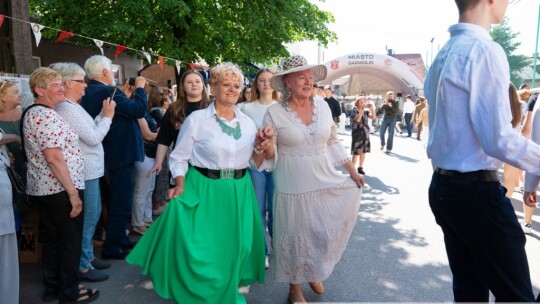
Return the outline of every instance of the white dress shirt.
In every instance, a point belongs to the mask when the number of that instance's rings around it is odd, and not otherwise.
[[[185,176],[188,168],[188,162],[194,166],[211,169],[243,169],[250,166],[250,160],[253,154],[255,137],[257,130],[254,123],[251,118],[244,114],[236,107],[234,107],[235,117],[230,121],[220,119],[226,124],[234,128],[239,124],[241,129],[241,136],[237,141],[231,136],[224,133],[216,120],[216,110],[213,102],[208,108],[196,111],[190,114],[181,126],[176,146],[170,155],[169,166],[173,178],[180,176]]]
[[[433,163],[434,167],[465,172],[480,170],[497,170],[504,162],[540,176],[540,146],[528,140],[512,129],[511,123],[512,119],[508,91],[510,82],[508,62],[504,51],[500,45],[493,41],[488,32],[480,26],[464,23],[458,23],[449,28],[451,38],[440,51],[432,65],[425,80],[424,89],[427,98],[430,103],[429,112],[430,131],[427,152]]]
[[[407,98],[405,102],[404,101],[403,112],[405,114],[411,114],[413,113],[415,109],[415,105],[413,101],[412,100]]]

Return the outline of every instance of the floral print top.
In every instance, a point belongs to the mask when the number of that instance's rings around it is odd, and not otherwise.
[[[24,146],[27,160],[27,195],[42,196],[58,193],[65,190],[59,181],[52,172],[44,156],[43,151],[49,148],[61,148],[72,182],[77,189],[84,189],[84,163],[83,154],[79,146],[79,139],[78,135],[53,109],[43,106],[36,106],[28,110],[24,118],[23,126]]]

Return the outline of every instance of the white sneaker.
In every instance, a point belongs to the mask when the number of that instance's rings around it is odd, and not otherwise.
[[[520,224],[522,229],[525,234],[531,234],[532,232],[532,225],[530,224],[526,224],[523,219],[521,221],[520,219]]]
[[[244,294],[244,295],[249,293],[250,285],[246,286],[240,286],[239,285],[238,290],[240,294]]]
[[[267,256],[265,256],[265,269],[268,269],[270,265],[269,262],[269,257]]]

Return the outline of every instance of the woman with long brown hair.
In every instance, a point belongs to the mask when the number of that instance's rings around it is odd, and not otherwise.
[[[199,72],[189,69],[182,74],[178,89],[178,96],[176,101],[168,109],[163,117],[156,140],[158,144],[155,164],[146,175],[150,176],[155,171],[158,175],[163,174],[169,175],[168,170],[168,166],[163,165],[165,158],[168,157],[170,146],[173,150],[179,133],[180,128],[186,117],[194,111],[201,109],[207,108],[210,103],[208,95],[205,89],[204,79]],[[166,203],[165,200],[157,203],[154,209],[154,215],[158,215],[162,213]],[[164,167],[166,171],[162,173]]]

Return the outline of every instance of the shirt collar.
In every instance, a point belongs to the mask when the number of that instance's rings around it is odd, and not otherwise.
[[[216,117],[217,115],[214,102],[212,102],[205,110],[206,112],[205,119],[210,119]],[[231,121],[233,122],[236,120],[241,118],[242,117],[246,116],[242,111],[241,112],[237,106],[234,106],[234,108],[235,118]]]
[[[487,39],[491,41],[493,40],[488,31],[487,31],[482,27],[478,25],[469,23],[458,23],[449,27],[448,31],[450,32],[451,36],[455,35],[457,32],[462,31],[466,31],[473,32],[475,36],[480,36],[485,39]]]

